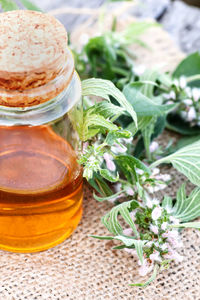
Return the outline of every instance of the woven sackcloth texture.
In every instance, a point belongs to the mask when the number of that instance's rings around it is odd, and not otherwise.
[[[91,190],[85,185],[84,212],[82,220],[75,232],[71,237],[60,245],[54,248],[44,252],[31,254],[16,254],[0,251],[0,264],[1,268],[0,279],[0,299],[25,300],[23,299],[34,300],[52,299],[59,300],[111,300],[109,299],[117,300],[121,299],[126,300],[151,300],[200,299],[200,292],[199,288],[200,276],[200,232],[191,229],[185,230],[182,234],[184,245],[183,254],[185,258],[182,264],[173,264],[171,269],[160,274],[154,282],[145,289],[127,286],[130,283],[137,282],[145,279],[139,277],[137,270],[138,265],[136,259],[123,251],[114,251],[108,242],[96,240],[89,237],[90,234],[104,235],[108,233],[101,224],[100,219],[110,208],[112,204],[104,203],[98,203],[93,199]],[[167,34],[161,28],[153,27],[143,37],[145,41],[151,49],[142,48],[138,46],[134,47],[135,54],[137,53],[139,62],[152,66],[160,64],[164,68],[169,70],[174,68],[175,64],[184,56],[174,46]],[[169,194],[174,196],[177,189],[183,181],[183,177],[171,169],[166,169],[165,172],[169,172],[174,178],[168,189]],[[165,141],[173,136],[167,132],[163,139]],[[74,38],[80,35],[77,30]],[[122,23],[126,23],[125,18]]]

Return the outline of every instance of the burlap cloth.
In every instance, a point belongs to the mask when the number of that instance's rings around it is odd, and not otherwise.
[[[162,273],[157,277],[156,281],[145,289],[134,287],[129,287],[127,284],[144,280],[144,278],[140,278],[137,271],[138,265],[135,258],[123,251],[112,250],[108,242],[93,239],[87,236],[93,234],[104,235],[108,233],[100,223],[100,219],[109,209],[111,205],[107,203],[98,203],[93,199],[91,190],[85,185],[84,212],[82,220],[75,232],[71,237],[60,245],[54,248],[44,252],[31,254],[14,254],[2,251],[0,253],[0,264],[1,268],[0,279],[1,284],[0,289],[0,300],[9,299],[14,299],[21,300],[48,299],[89,300],[112,299],[116,300],[121,299],[125,300],[164,299],[200,299],[200,291],[199,287],[200,277],[200,231],[189,229],[182,232],[183,241],[185,246],[182,252],[185,258],[183,263],[179,264],[173,264],[169,270]],[[149,66],[154,66],[160,64],[166,64],[162,67],[169,70],[172,69],[183,56],[176,48],[166,32],[159,28],[151,28],[144,36],[144,40],[151,48],[151,50],[142,48],[138,46],[134,47],[134,51],[138,56],[138,61]],[[183,181],[183,177],[171,169],[167,169],[166,171],[173,175],[174,179],[168,189],[169,194],[174,196],[177,189]],[[166,141],[169,137],[168,133],[161,140]]]

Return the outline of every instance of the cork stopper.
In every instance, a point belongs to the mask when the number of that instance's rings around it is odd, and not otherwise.
[[[15,107],[23,107],[36,105],[49,100],[58,95],[63,89],[67,87],[72,77],[74,69],[74,63],[72,55],[67,46],[67,33],[63,25],[52,16],[38,12],[25,10],[19,10],[2,13],[0,15],[0,105]]]

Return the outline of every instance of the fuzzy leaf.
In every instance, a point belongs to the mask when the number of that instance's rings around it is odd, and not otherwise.
[[[110,131],[106,137],[105,142],[105,143],[109,145],[113,145],[113,143],[117,140],[115,139],[122,138],[130,138],[132,135],[130,131],[124,130],[118,130],[116,131]]]
[[[101,169],[100,171],[100,175],[107,180],[111,182],[117,182],[119,180],[119,176],[115,177],[117,176],[115,176],[110,172],[108,171],[110,170],[105,169]]]
[[[118,216],[119,214],[123,217],[125,221],[132,229],[135,235],[138,236],[138,233],[134,223],[130,216],[129,209],[134,206],[135,206],[135,208],[139,206],[139,204],[134,200],[130,201],[128,201],[120,204],[112,208],[110,212],[109,212],[102,218],[102,222],[107,229],[112,233],[115,235],[122,235],[123,231],[123,229],[118,220]]]
[[[152,168],[162,163],[172,163],[172,164],[178,171],[182,173],[194,184],[198,186],[200,186],[200,139],[199,141],[185,147],[168,156],[161,159],[155,162],[151,165],[151,169]]]
[[[181,62],[177,67],[174,72],[173,75],[175,77],[179,77],[183,75],[184,76],[188,77],[193,75],[200,74],[200,52],[196,52],[189,55],[184,59]],[[191,83],[189,84],[192,86],[196,86],[200,87],[200,80],[196,81],[194,81]]]
[[[131,175],[132,174],[135,174],[135,168],[136,168],[140,169],[149,174],[150,174],[150,170],[149,169],[143,162],[136,158],[130,155],[119,155],[115,157],[115,159],[119,166],[126,170],[126,171],[130,173],[130,175],[128,177],[132,178]],[[125,175],[126,177],[126,174]]]
[[[150,278],[144,283],[142,283],[130,284],[130,286],[145,287],[147,286],[156,279],[157,274],[159,269],[159,266],[157,264],[154,266],[154,270]]]
[[[193,228],[200,229],[200,222],[190,222],[188,223],[184,223],[173,225],[169,226],[171,227],[176,228]]]
[[[163,105],[157,104],[149,98],[142,94],[138,88],[135,88],[134,84],[129,84],[124,87],[123,92],[126,98],[132,106],[139,117],[154,116],[159,116],[165,114],[174,109],[177,105],[178,104]]]
[[[112,196],[102,197],[98,197],[94,192],[93,195],[94,199],[100,202],[113,200],[117,197],[123,194],[124,190],[122,190],[116,193],[111,195]]]
[[[200,188],[198,187],[194,189],[188,197],[186,197],[185,187],[184,183],[179,189],[177,193],[177,197],[175,206],[173,208],[172,214],[178,219],[179,219],[183,222],[191,221],[192,220],[200,216]]]
[[[102,101],[102,102],[97,103],[87,110],[95,114],[98,114],[104,117],[105,119],[114,117],[115,115],[119,116],[125,113],[126,109],[119,106],[118,106],[106,101]]]
[[[110,96],[114,97],[117,102],[119,103],[122,108],[126,109],[127,113],[131,116],[137,127],[137,117],[135,112],[133,108],[122,93],[115,86],[112,82],[107,80],[99,79],[91,78],[93,79],[89,79],[82,81],[82,94],[83,96],[87,96],[92,95],[101,97],[106,100],[110,102],[110,100],[109,96]]]

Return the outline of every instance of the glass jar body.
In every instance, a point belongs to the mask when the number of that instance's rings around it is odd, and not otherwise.
[[[16,252],[32,252],[41,251],[52,247],[66,239],[71,234],[78,224],[80,220],[82,212],[82,171],[77,162],[77,155],[80,145],[76,130],[78,121],[75,116],[81,118],[82,108],[80,97],[80,81],[75,73],[68,88],[57,99],[53,99],[42,105],[25,109],[17,109],[0,108],[0,185],[0,249]]]

